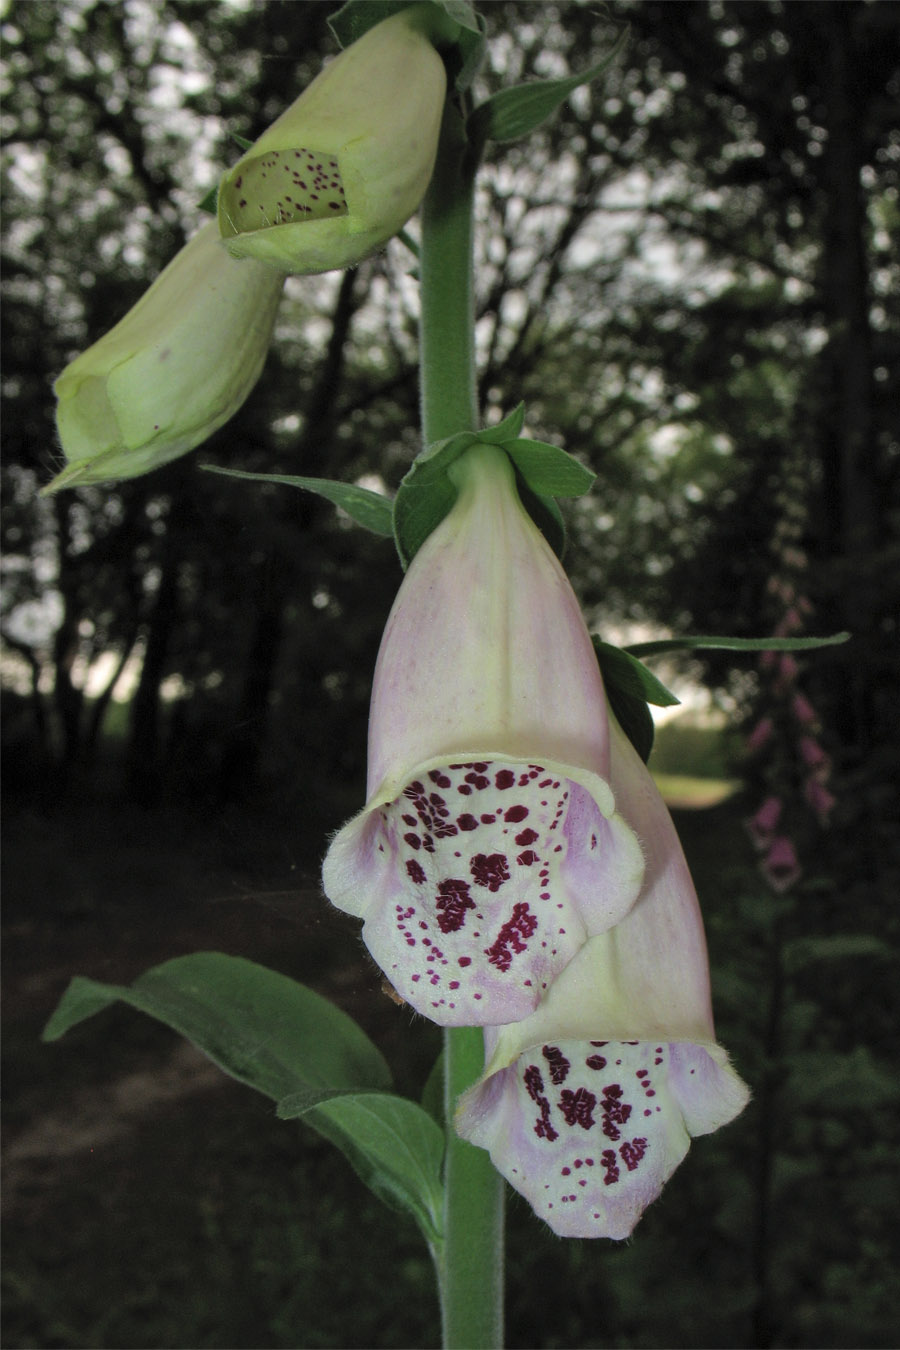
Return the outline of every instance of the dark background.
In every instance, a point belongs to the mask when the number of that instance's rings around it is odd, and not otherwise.
[[[429,1261],[412,1223],[379,1207],[337,1153],[139,1015],[117,1009],[47,1048],[38,1033],[73,973],[125,982],[156,961],[206,947],[247,955],[307,981],[355,1014],[388,1053],[402,1091],[419,1091],[438,1048],[437,1032],[385,999],[351,922],[327,907],[317,882],[326,835],[363,802],[367,703],[377,642],[401,573],[390,543],[365,535],[316,498],[203,474],[199,463],[352,479],[375,474],[392,491],[416,450],[415,287],[401,243],[349,273],[290,281],[264,377],[238,416],[194,455],[135,482],[37,499],[58,463],[51,383],[66,363],[120,317],[201,220],[196,204],[237,151],[226,133],[254,137],[335,50],[321,3],[18,3],[5,12],[3,320],[3,664],[6,1091],[5,1335],[8,1346],[394,1346],[438,1343]],[[629,21],[628,49],[601,84],[578,92],[537,136],[488,157],[479,194],[479,366],[485,418],[527,402],[529,431],[581,455],[600,475],[593,494],[568,508],[570,574],[594,626],[604,631],[770,633],[785,617],[787,586],[804,599],[805,632],[853,631],[852,642],[806,659],[790,682],[815,708],[836,804],[824,829],[804,800],[802,754],[779,671],[720,655],[665,672],[708,684],[727,719],[667,727],[653,766],[694,779],[673,801],[708,923],[719,1034],[755,1095],[739,1122],[700,1142],[627,1244],[558,1242],[515,1197],[509,1206],[509,1343],[514,1346],[888,1346],[896,1344],[897,898],[900,863],[897,787],[898,441],[898,7],[885,3],[636,3],[488,5],[491,54],[478,95],[519,79],[586,68]],[[766,884],[742,824],[768,792],[778,792],[804,871],[785,893]],[[774,737],[748,757],[739,731],[771,715]],[[696,779],[739,785],[724,801]]]

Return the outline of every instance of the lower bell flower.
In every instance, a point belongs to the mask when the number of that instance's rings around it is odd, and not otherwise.
[[[455,1125],[460,1136],[489,1151],[495,1166],[559,1236],[626,1238],[688,1152],[691,1137],[712,1132],[736,1117],[750,1096],[714,1037],[704,932],[696,896],[671,819],[650,775],[612,718],[612,783],[618,806],[641,838],[648,867],[639,899],[617,926],[589,940],[550,988],[538,1011],[512,1026],[485,1028],[487,1066],[481,1079],[460,1098]]]

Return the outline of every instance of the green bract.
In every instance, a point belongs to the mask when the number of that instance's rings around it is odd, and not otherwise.
[[[433,172],[446,89],[444,65],[426,33],[432,5],[415,5],[385,19],[329,63],[301,96],[271,125],[224,178],[218,192],[218,224],[227,249],[237,258],[252,257],[286,273],[315,273],[355,265],[397,233],[419,205]]]
[[[69,364],[56,381],[58,435],[68,464],[43,491],[139,476],[193,449],[227,421],[245,401],[260,375],[269,345],[284,279],[259,263],[236,263],[222,247],[214,222],[201,229],[169,264],[137,304],[111,330]]]

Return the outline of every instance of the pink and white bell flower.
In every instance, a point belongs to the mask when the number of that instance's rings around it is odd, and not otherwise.
[[[648,771],[612,718],[612,785],[620,811],[638,831],[647,861],[640,898],[618,925],[590,939],[552,985],[538,1011],[515,1025],[485,1028],[486,1067],[482,1078],[460,1098],[456,1119],[458,1134],[489,1152],[496,1167],[559,1236],[626,1238],[688,1152],[691,1137],[712,1132],[738,1115],[750,1097],[714,1036],[704,932],[697,898],[671,818]]]
[[[645,865],[637,837],[618,812],[609,780],[610,758],[606,700],[597,660],[574,594],[562,566],[520,502],[510,461],[499,447],[477,443],[449,469],[459,493],[454,506],[415,555],[389,617],[376,667],[370,713],[367,805],[334,837],[323,865],[323,888],[336,907],[365,919],[363,939],[393,986],[417,1011],[442,1025],[507,1024],[529,1016],[585,942],[621,922],[638,895]]]

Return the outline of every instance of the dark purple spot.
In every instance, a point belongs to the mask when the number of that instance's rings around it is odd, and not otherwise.
[[[647,1140],[643,1138],[637,1138],[631,1141],[627,1141],[620,1146],[619,1153],[629,1171],[635,1170],[643,1157],[647,1149]]]
[[[510,920],[502,926],[495,942],[485,952],[490,962],[503,972],[510,969],[513,953],[520,953],[526,950],[526,939],[533,935],[537,927],[537,919],[530,913],[527,903],[520,902],[514,905]]]
[[[465,880],[449,879],[439,883],[438,890],[439,894],[436,903],[438,925],[443,933],[456,932],[464,926],[466,910],[476,908],[469,895],[469,886]]]
[[[569,1062],[558,1047],[545,1045],[542,1049],[543,1057],[547,1060],[550,1072],[551,1080],[555,1086],[565,1081],[571,1067]]]
[[[499,853],[489,855],[479,854],[472,857],[470,865],[471,872],[476,884],[486,887],[493,893],[499,890],[502,884],[510,879],[510,874],[506,856]]]
[[[560,1098],[559,1105],[568,1126],[578,1125],[586,1130],[591,1128],[594,1124],[593,1110],[596,1105],[596,1097],[583,1086],[573,1091],[564,1088]]]

